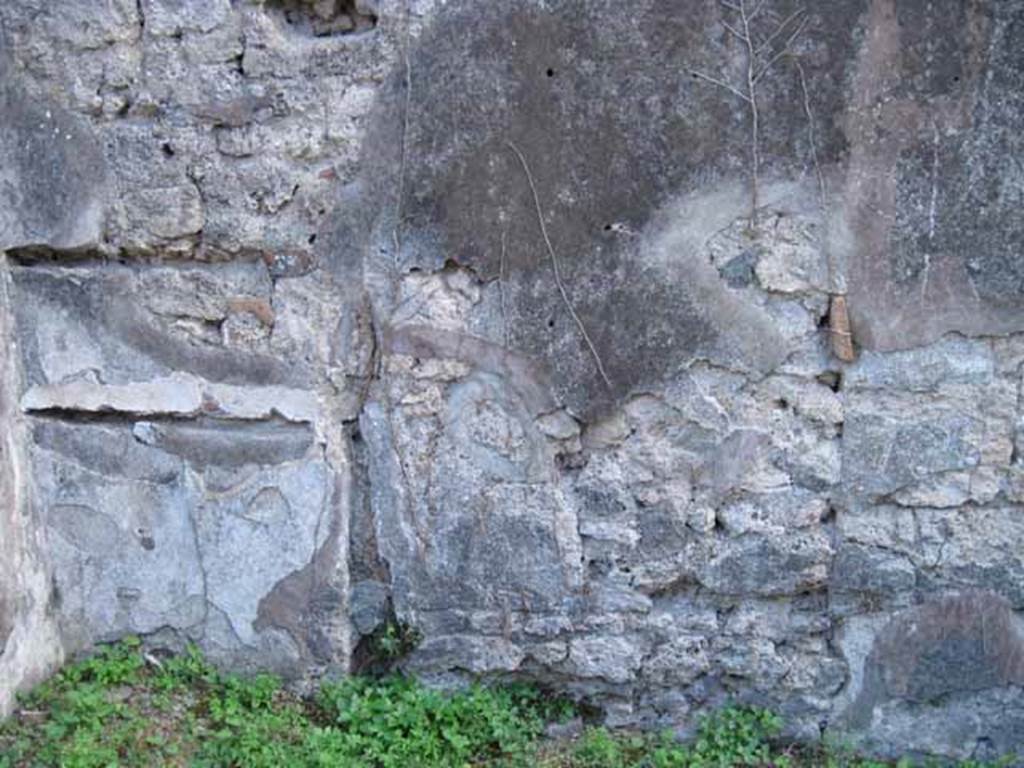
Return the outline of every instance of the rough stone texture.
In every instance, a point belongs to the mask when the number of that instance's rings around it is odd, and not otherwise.
[[[44,529],[28,498],[26,471],[26,429],[18,410],[16,395],[20,387],[15,341],[16,336],[11,322],[10,279],[7,258],[5,254],[0,259],[0,297],[2,304],[0,315],[0,341],[4,345],[0,358],[0,427],[4,436],[0,447],[0,717],[5,717],[13,708],[15,690],[37,684],[63,660],[63,650],[55,616],[50,604],[51,586],[49,575],[49,560],[44,541]]]
[[[900,349],[932,341],[951,331],[974,335],[1021,330],[1024,323],[1024,274],[1020,257],[1024,234],[1019,218],[1009,212],[1022,188],[1021,139],[1017,126],[1024,97],[1024,74],[1015,37],[1024,22],[1024,7],[1019,3],[946,2],[935,4],[874,0],[866,11],[865,25],[868,31],[851,74],[855,103],[845,116],[849,155],[841,203],[849,233],[843,248],[850,267],[849,280],[855,332],[861,342],[882,349]]]
[[[983,759],[1024,746],[1021,612],[1024,608],[1024,364],[1020,136],[1024,2],[852,0],[807,6],[807,24],[784,53],[785,29],[767,46],[773,67],[758,81],[759,209],[751,220],[751,113],[742,99],[702,75],[740,84],[744,61],[725,3],[565,2],[210,0],[15,0],[0,5],[0,247],[4,253],[2,424],[7,428],[0,501],[0,705],[66,654],[131,631],[160,646],[194,640],[226,667],[273,667],[299,684],[363,664],[367,638],[393,617],[424,635],[403,665],[446,686],[474,675],[536,678],[600,708],[609,723],[690,730],[695,712],[733,698],[775,707],[804,739],[831,733],[879,753],[926,752]],[[826,321],[833,292],[847,292],[860,359],[848,365],[830,358]],[[754,26],[764,41],[799,4],[768,0]]]

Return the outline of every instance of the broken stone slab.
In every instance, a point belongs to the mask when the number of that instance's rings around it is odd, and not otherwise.
[[[240,644],[252,644],[264,624],[302,636],[302,627],[270,621],[258,623],[261,601],[291,574],[305,568],[328,538],[330,527],[326,522],[332,513],[327,509],[332,493],[330,470],[322,459],[310,456],[305,460],[264,468],[228,493],[205,492],[191,503],[202,509],[195,522],[199,553],[206,578],[207,598],[228,616]]]
[[[33,264],[12,269],[13,285],[12,298],[25,381],[29,386],[58,385],[80,378],[119,386],[184,374],[217,383],[237,386],[311,388],[315,386],[309,360],[282,350],[269,355],[265,343],[254,350],[225,346],[219,313],[234,317],[233,305],[264,325],[273,319],[269,302],[270,281],[264,265],[250,262],[229,267],[218,265],[191,266],[176,273],[174,268],[137,268],[115,263],[85,263],[70,267]],[[150,297],[150,293],[163,293],[162,298]]]
[[[93,380],[79,379],[60,384],[31,387],[21,398],[21,407],[25,412],[60,411],[95,413],[119,413],[134,416],[160,416],[194,417],[204,414],[233,419],[258,420],[278,417],[291,422],[314,423],[320,410],[316,397],[312,392],[284,387],[247,387],[207,382],[189,374],[175,373],[151,381],[120,385],[101,384]]]
[[[164,414],[184,416],[195,416],[201,412],[203,401],[199,379],[183,374],[174,374],[168,377],[148,382],[124,385],[104,385],[97,382],[81,379],[62,384],[31,387],[21,398],[21,408],[27,412],[51,410],[93,412],[120,412],[130,414]]]
[[[327,545],[333,530],[334,474],[313,442],[309,425],[267,424],[139,423],[133,432],[117,424],[64,423],[39,420],[34,426],[37,439],[32,449],[32,470],[38,511],[49,546],[49,563],[62,604],[61,631],[65,647],[74,650],[126,634],[168,630],[182,639],[203,639],[213,657],[235,664],[253,664],[301,675],[300,659],[313,655],[306,617],[314,604],[290,613],[262,609],[266,600],[296,572],[302,572]],[[119,450],[132,454],[123,466],[115,460]],[[320,607],[345,605],[340,596]]]
[[[188,491],[179,480],[158,484],[104,475],[82,467],[67,457],[37,449],[33,451],[33,479],[38,492],[38,510],[48,542],[50,567],[61,602],[61,632],[65,647],[75,650],[89,647],[94,642],[114,639],[125,633],[149,633],[167,624],[182,629],[199,626],[204,616],[203,580],[189,509]]]
[[[226,490],[247,479],[250,467],[274,465],[302,459],[315,443],[314,431],[307,425],[301,424],[232,421],[213,419],[201,419],[194,421],[136,422],[130,431],[137,442],[158,448],[170,456],[178,457],[204,473],[205,483],[212,489]]]

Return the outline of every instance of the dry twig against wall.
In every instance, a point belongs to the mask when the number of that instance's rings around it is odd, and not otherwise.
[[[404,18],[402,48],[402,53],[404,72],[404,100],[400,142],[399,173],[394,228],[392,233],[393,243],[393,265],[396,281],[399,277],[399,265],[402,243],[402,230],[404,213],[405,181],[407,158],[407,150],[412,94],[412,73],[409,50],[410,38],[410,0],[404,2]]]
[[[722,24],[729,34],[737,39],[743,46],[745,55],[745,69],[742,80],[739,84],[730,83],[727,76],[716,76],[691,68],[690,72],[694,78],[713,84],[742,99],[748,107],[750,118],[751,190],[751,225],[756,228],[759,207],[761,152],[760,136],[761,118],[758,102],[758,85],[777,61],[791,52],[791,46],[806,26],[807,20],[803,7],[773,25],[767,34],[760,36],[754,29],[754,23],[759,17],[766,18],[770,17],[765,8],[766,0],[759,0],[752,5],[746,0],[719,0],[724,9],[736,15],[733,23],[723,20]]]
[[[516,156],[524,171],[530,188],[542,236],[550,258],[557,288],[566,307],[577,327],[595,361],[599,373],[606,386],[611,390],[612,384],[605,370],[600,356],[581,319],[575,310],[569,297],[562,278],[558,259],[549,237],[543,215],[535,182],[531,170],[523,153],[512,141],[505,142]]]
[[[751,228],[757,229],[760,193],[761,149],[761,116],[758,98],[758,85],[780,59],[788,56],[793,58],[799,75],[804,110],[808,123],[808,133],[818,190],[822,223],[827,223],[828,192],[818,156],[816,131],[804,69],[800,61],[793,55],[792,46],[806,27],[808,19],[804,8],[799,8],[780,20],[765,9],[767,0],[719,0],[726,12],[733,14],[733,20],[722,20],[723,28],[741,43],[744,51],[745,65],[742,79],[731,83],[727,76],[717,76],[695,69],[689,69],[693,77],[716,86],[741,99],[747,105],[750,119],[751,195]],[[844,284],[833,250],[828,247],[827,236],[823,236],[826,257],[830,298],[829,323],[832,353],[841,360],[851,362],[855,357]],[[765,26],[758,19],[771,20],[765,32],[759,34],[754,26]]]
[[[505,283],[506,277],[505,273],[506,269],[507,243],[507,229],[503,229],[501,236],[501,250],[499,264],[498,286],[499,290],[500,306],[503,328],[504,345],[505,349],[510,349],[510,335],[508,321]]]

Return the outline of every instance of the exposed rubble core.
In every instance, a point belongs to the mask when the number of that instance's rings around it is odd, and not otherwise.
[[[324,674],[364,668],[374,635],[393,622],[417,637],[401,665],[445,685],[477,675],[539,679],[597,707],[610,724],[690,729],[693,713],[734,698],[778,709],[802,739],[833,733],[883,755],[918,751],[981,760],[1024,747],[1024,564],[1024,231],[1021,226],[1024,64],[1014,46],[1024,28],[1024,2],[852,0],[817,5],[765,0],[757,88],[735,89],[749,61],[733,23],[750,2],[591,1],[353,0],[11,0],[0,5],[0,338],[0,422],[0,710],[68,655],[130,632],[174,648],[193,640],[219,665],[273,669],[300,686]],[[856,361],[832,355],[836,298],[848,304]]]

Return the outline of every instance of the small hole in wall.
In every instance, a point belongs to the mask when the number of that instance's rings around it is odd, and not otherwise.
[[[778,398],[780,399],[775,400],[774,404],[778,409],[783,410],[787,410],[789,407],[789,403],[787,399],[783,398]]]
[[[555,320],[552,318],[547,321],[547,327],[552,330],[555,326]]]
[[[293,34],[302,34],[317,37],[324,37],[354,34],[371,30],[377,26],[378,18],[375,13],[365,11],[356,0],[320,0],[316,3],[309,0],[266,0],[265,8],[274,16]]]
[[[317,234],[313,233],[307,238],[307,242],[310,244],[314,244],[315,243],[317,238]]]
[[[555,70],[552,68],[548,68],[546,71],[546,76],[549,78],[553,78],[555,75]]]
[[[161,147],[162,154],[167,157],[172,157],[176,155],[175,151],[172,146],[169,142],[164,142]]]
[[[816,377],[817,381],[822,384],[829,387],[834,392],[839,392],[842,385],[842,373],[839,371],[825,371]]]
[[[612,224],[608,224],[604,225],[603,229],[607,232],[612,230]]]

